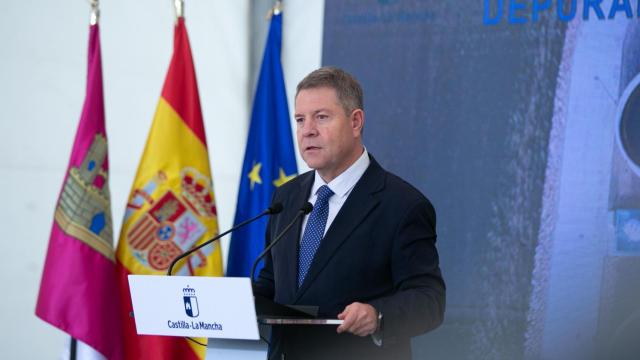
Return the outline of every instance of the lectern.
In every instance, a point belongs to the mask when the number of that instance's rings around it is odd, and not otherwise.
[[[316,318],[317,308],[285,306],[260,297],[253,297],[250,278],[200,277],[176,276],[129,275],[129,283],[137,334],[188,337],[204,337],[209,339],[207,358],[236,360],[266,359],[268,347],[266,342],[260,339],[258,323],[266,325],[298,325],[305,324],[310,326],[339,325],[341,320]]]

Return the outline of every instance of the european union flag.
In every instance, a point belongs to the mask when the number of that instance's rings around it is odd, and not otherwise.
[[[280,59],[282,32],[282,13],[276,10],[272,17],[253,106],[249,132],[240,184],[235,220],[235,224],[257,215],[269,206],[274,189],[296,176],[297,172],[283,73]],[[264,247],[267,218],[265,217],[235,232],[230,243],[227,270],[227,276],[249,276],[252,264]],[[256,271],[260,271],[260,265]]]

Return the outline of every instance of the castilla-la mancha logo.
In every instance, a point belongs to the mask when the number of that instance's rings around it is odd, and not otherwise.
[[[185,288],[183,288],[183,298],[185,311],[188,316],[194,318],[199,316],[199,310],[196,295],[195,289],[191,288],[188,286]]]

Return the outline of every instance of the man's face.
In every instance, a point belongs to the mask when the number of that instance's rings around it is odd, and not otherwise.
[[[351,114],[346,114],[338,99],[335,89],[324,87],[301,90],[297,95],[295,105],[295,117],[297,125],[296,132],[299,150],[304,160],[310,168],[315,169],[325,181],[329,182],[348,168],[362,154],[361,131],[364,120],[364,115],[361,109],[354,110]]]

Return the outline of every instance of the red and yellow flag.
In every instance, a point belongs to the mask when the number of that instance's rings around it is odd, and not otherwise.
[[[128,274],[165,274],[172,260],[183,252],[216,235],[218,231],[216,210],[205,134],[194,67],[184,18],[180,17],[175,27],[174,40],[174,51],[161,96],[128,202],[116,254],[118,267],[125,343],[125,358],[132,359],[204,359],[205,348],[181,338],[154,336],[140,336],[136,334],[134,319],[128,315],[132,309],[127,278]],[[176,275],[199,275],[222,276],[222,260],[219,243],[205,247],[174,270]]]

